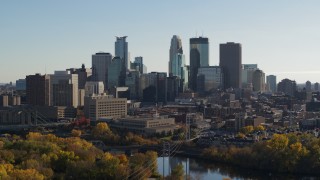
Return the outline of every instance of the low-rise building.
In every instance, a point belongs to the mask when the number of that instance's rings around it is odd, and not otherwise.
[[[137,133],[150,135],[155,134],[166,133],[173,132],[176,127],[174,118],[168,118],[168,116],[156,116],[152,117],[128,117],[115,120],[110,123],[110,127],[114,128],[128,131]]]
[[[125,117],[127,114],[127,99],[125,98],[114,98],[113,96],[107,95],[94,95],[89,97],[85,97],[84,109],[85,115],[88,119],[89,118],[94,121],[99,119],[100,118],[110,117],[113,118],[118,118]]]

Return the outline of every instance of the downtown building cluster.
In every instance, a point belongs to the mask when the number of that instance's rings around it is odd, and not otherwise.
[[[165,112],[174,110],[183,112],[190,111],[190,106],[195,114],[199,108],[195,105],[208,101],[212,104],[218,104],[219,107],[215,115],[232,114],[233,109],[240,108],[241,103],[247,103],[263,94],[274,97],[281,95],[292,97],[308,102],[312,100],[312,92],[320,91],[318,82],[313,85],[308,81],[304,89],[300,90],[295,81],[287,79],[282,80],[277,84],[276,76],[272,75],[266,76],[263,70],[259,69],[257,64],[243,64],[242,59],[242,47],[241,43],[228,42],[219,45],[219,65],[214,66],[210,65],[209,57],[210,48],[209,39],[205,37],[190,38],[190,48],[188,53],[183,49],[181,37],[174,35],[171,39],[168,61],[168,72],[148,72],[142,56],[138,56],[131,60],[126,36],[122,37],[116,37],[114,55],[109,52],[97,52],[92,55],[90,69],[83,64],[80,68],[69,68],[65,70],[56,71],[52,74],[42,74],[27,75],[25,79],[16,80],[16,93],[10,93],[14,89],[10,89],[11,85],[6,86],[9,90],[0,96],[0,104],[5,107],[25,104],[29,107],[0,111],[0,123],[9,125],[12,119],[16,120],[20,118],[20,123],[27,123],[35,119],[36,112],[50,119],[59,119],[74,118],[78,115],[82,115],[92,120],[111,119],[123,119],[122,123],[127,122],[129,118],[128,114],[137,115],[133,111],[143,112],[143,107],[159,107],[169,105]],[[161,125],[159,119],[171,121],[173,119],[155,116],[139,118],[143,121],[154,121]],[[135,130],[148,132],[173,131],[175,122],[171,122],[170,127],[166,129],[162,127],[155,130],[143,129]],[[215,107],[200,107],[207,110],[200,117],[209,117],[210,110],[216,111]],[[233,121],[226,121],[226,128],[228,124],[234,127]],[[311,104],[309,108],[317,108],[318,104]],[[186,62],[186,54],[189,55],[189,66]],[[119,128],[122,124],[113,124]],[[227,113],[223,111],[228,107]],[[224,119],[230,116],[223,117]]]
[[[190,38],[189,60],[189,65],[187,65],[181,39],[178,35],[174,35],[171,40],[169,52],[168,72],[153,72],[147,73],[147,69],[142,56],[136,57],[131,63],[130,54],[128,48],[127,36],[120,37],[116,37],[114,55],[109,52],[99,52],[92,55],[92,63],[90,68],[86,68],[83,64],[81,68],[70,68],[63,71],[56,71],[52,74],[40,75],[41,74],[30,75],[23,79],[16,80],[16,90],[26,90],[26,103],[31,105],[62,106],[73,107],[84,106],[84,97],[94,94],[99,95],[106,93],[115,97],[123,97],[131,100],[145,102],[166,104],[168,102],[174,102],[177,97],[181,94],[188,93],[195,93],[201,96],[207,96],[216,91],[232,90],[240,92],[247,91],[263,93],[268,92],[272,93],[281,92],[291,95],[296,91],[296,87],[291,87],[286,79],[277,84],[276,76],[272,75],[266,76],[263,70],[259,69],[257,64],[242,64],[242,47],[240,43],[228,42],[220,45],[219,54],[219,66],[211,66],[209,63],[209,39],[205,37]],[[311,89],[311,85],[307,85],[306,90]],[[317,82],[314,87],[318,87]]]

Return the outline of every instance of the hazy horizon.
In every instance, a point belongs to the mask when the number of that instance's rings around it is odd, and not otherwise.
[[[209,38],[210,65],[219,65],[219,43],[236,42],[242,44],[242,64],[256,64],[268,75],[273,74],[277,76],[277,81],[287,78],[303,83],[309,80],[313,83],[320,82],[320,70],[318,70],[320,54],[319,47],[320,33],[320,26],[318,22],[320,1],[313,0],[307,1],[288,0],[254,1],[188,1],[178,0],[153,2],[145,0],[129,1],[99,1],[91,2],[82,0],[76,1],[56,1],[48,2],[37,0],[31,1],[4,1],[0,2],[0,58],[1,62],[0,73],[0,82],[4,83],[23,78],[27,75],[38,73],[45,74],[51,74],[56,70],[64,70],[68,68],[80,67],[83,62],[87,67],[91,67],[91,55],[100,51],[114,53],[115,36],[126,35],[132,60],[137,56],[142,56],[149,72],[154,71],[167,72],[168,68],[170,41],[173,34],[181,37],[187,64],[189,64],[189,38],[202,35]]]

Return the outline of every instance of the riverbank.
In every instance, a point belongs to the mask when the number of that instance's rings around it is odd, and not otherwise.
[[[211,164],[216,163],[222,164],[227,166],[231,166],[235,168],[241,168],[243,172],[248,170],[252,171],[256,171],[263,174],[267,175],[271,174],[284,175],[291,175],[294,177],[312,177],[320,180],[320,168],[316,171],[310,171],[303,172],[304,168],[297,171],[294,169],[289,170],[277,169],[272,166],[265,168],[265,166],[259,164],[259,162],[263,163],[261,158],[259,159],[257,158],[255,159],[257,152],[253,152],[251,151],[244,156],[242,151],[247,151],[248,153],[248,148],[252,147],[239,148],[231,147],[231,150],[228,148],[218,150],[218,148],[214,148],[216,151],[216,153],[221,153],[221,156],[217,157],[218,156],[210,156],[207,151],[211,148],[203,149],[199,149],[199,147],[182,146],[176,154],[179,156],[191,158],[206,162]],[[233,153],[238,153],[237,155],[233,154],[233,155],[238,157],[234,157],[230,155],[229,151],[236,151]],[[271,165],[278,162],[271,159]],[[302,159],[300,160],[303,161],[307,162],[306,160]],[[269,154],[265,154],[266,158]],[[242,159],[240,162],[239,158]],[[307,164],[304,165],[307,166]]]

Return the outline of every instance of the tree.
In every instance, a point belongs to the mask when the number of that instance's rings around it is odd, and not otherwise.
[[[244,139],[246,137],[245,134],[241,133],[239,133],[235,136],[240,139]]]
[[[273,151],[284,151],[288,146],[289,140],[287,136],[283,134],[274,134],[272,138],[271,139],[267,141],[267,146]]]
[[[252,132],[253,130],[254,132],[254,127],[252,126],[246,126],[242,128],[241,127],[240,132],[246,135]]]
[[[107,123],[102,122],[100,123],[99,123],[95,126],[97,127],[94,127],[92,132],[93,134],[93,136],[98,137],[100,137],[108,134],[108,135],[112,134],[112,133],[108,125],[107,124]]]
[[[177,166],[172,169],[171,176],[168,178],[171,180],[183,180],[184,176],[184,168],[182,164],[178,164]]]
[[[71,131],[71,135],[74,137],[80,137],[82,133],[81,130],[72,129],[74,130]]]
[[[253,130],[258,131],[265,131],[265,127],[261,125],[259,125],[253,128],[255,129]]]

